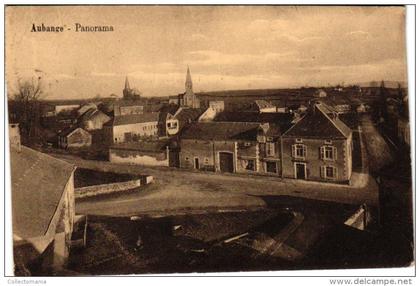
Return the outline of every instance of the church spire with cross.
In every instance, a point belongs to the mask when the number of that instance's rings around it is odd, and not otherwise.
[[[193,91],[193,87],[191,75],[190,70],[188,65],[187,70],[185,85],[185,92],[183,96],[182,103],[181,105],[185,107],[198,108],[200,107],[200,103]]]
[[[193,91],[192,82],[189,66],[187,68],[187,72],[185,86],[185,90],[186,92],[190,92],[192,93]]]

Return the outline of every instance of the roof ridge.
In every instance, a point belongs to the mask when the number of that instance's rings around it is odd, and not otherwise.
[[[283,133],[283,137],[285,135],[287,135],[287,133],[291,130],[302,120],[309,114],[307,112],[304,116],[299,119],[298,120],[298,121],[294,123],[290,128]]]
[[[320,109],[318,105],[321,105],[319,104],[315,104],[316,108],[332,123],[337,130],[339,130],[342,135],[347,138],[347,137],[343,130],[338,126],[337,125],[334,121],[334,120],[329,117],[324,111]],[[337,119],[335,120],[339,120],[341,121],[337,116]]]

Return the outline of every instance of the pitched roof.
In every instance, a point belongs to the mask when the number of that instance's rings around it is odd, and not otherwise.
[[[269,102],[265,100],[255,100],[255,104],[257,105],[259,109],[267,108],[271,108],[276,107]]]
[[[256,137],[258,129],[260,125],[259,123],[231,122],[194,122],[187,126],[181,133],[181,139],[191,139],[214,140],[230,140],[235,139],[250,140],[254,140]]]
[[[187,124],[191,122],[197,121],[200,116],[206,111],[206,109],[200,108],[181,108],[174,116],[179,122],[179,126],[180,130]]]
[[[144,106],[147,102],[147,100],[145,99],[132,99],[134,100],[126,99],[122,99],[114,102],[114,107],[132,106]]]
[[[91,120],[96,117],[100,116],[104,117],[108,117],[108,118],[110,117],[101,111],[97,109],[89,109],[80,116],[78,120],[82,122],[84,122],[90,120]]]
[[[284,132],[292,125],[293,115],[288,113],[270,113],[248,112],[222,112],[217,114],[213,120],[213,121],[218,122],[248,122],[269,123],[273,123],[279,126]]]
[[[289,123],[293,120],[293,115],[289,113],[265,112],[262,113],[258,112],[234,111],[223,111],[216,115],[213,121],[218,121],[241,122],[263,122],[284,124]]]
[[[174,104],[169,104],[167,105],[162,106],[159,108],[159,112],[165,113],[169,113],[173,115],[176,113],[179,108],[179,106]]]
[[[26,238],[41,236],[45,234],[56,211],[66,185],[75,167],[67,162],[57,159],[48,155],[23,146],[20,152],[14,149],[10,149],[11,169],[12,205],[13,219],[13,233],[19,237]]]
[[[115,116],[113,120],[111,121],[110,121],[109,125],[117,126],[124,125],[142,123],[151,122],[155,122],[159,121],[159,113],[157,112],[146,112],[148,113],[139,114],[123,115],[119,116]]]
[[[325,138],[348,138],[352,132],[350,128],[345,125],[337,116],[331,115],[329,116],[327,112],[328,111],[323,104],[314,104],[313,109],[309,108],[307,114],[288,130],[284,134],[284,136],[302,137]]]
[[[59,132],[59,136],[66,137],[72,133],[76,130],[78,129],[82,130],[83,133],[91,135],[90,134],[90,133],[78,125],[73,125]]]

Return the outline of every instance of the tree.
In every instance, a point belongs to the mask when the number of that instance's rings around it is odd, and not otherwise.
[[[41,77],[35,78],[33,76],[31,80],[25,80],[19,79],[17,83],[17,90],[14,95],[16,117],[20,125],[21,135],[26,138],[36,137],[40,119],[41,112],[40,109],[40,103],[39,101],[43,95],[43,87]]]

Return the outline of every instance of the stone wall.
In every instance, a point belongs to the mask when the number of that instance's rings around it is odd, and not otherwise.
[[[130,180],[130,181],[105,184],[90,186],[78,188],[75,189],[75,197],[81,199],[79,198],[84,198],[91,197],[99,195],[121,192],[133,189],[152,182],[154,178],[151,176],[146,176],[144,181],[140,179],[134,180]]]

